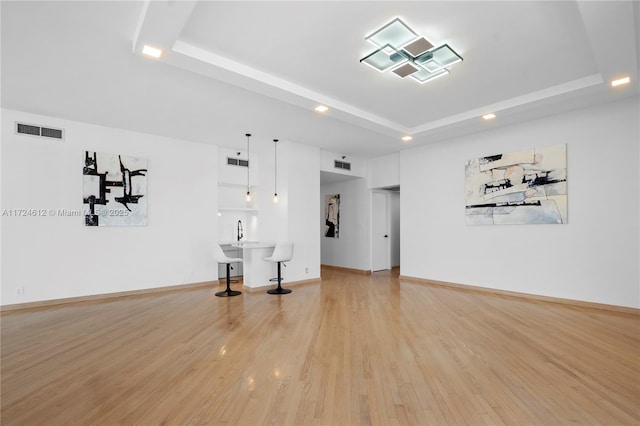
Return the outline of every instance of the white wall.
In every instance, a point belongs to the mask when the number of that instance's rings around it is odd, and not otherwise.
[[[391,227],[390,231],[391,243],[391,266],[394,267],[400,266],[401,256],[400,257],[401,243],[401,234],[400,219],[401,215],[400,206],[400,200],[401,194],[398,192],[390,192],[390,215]]]
[[[211,258],[211,242],[216,241],[217,183],[217,147],[213,146],[8,110],[2,110],[2,209],[59,209],[82,210],[82,168],[85,149],[148,158],[148,226],[119,228],[85,227],[83,217],[2,217],[2,305],[124,291],[215,280],[217,276],[217,266]],[[14,134],[14,120],[66,129],[64,142]],[[16,287],[24,287],[24,296],[16,296]]]
[[[261,164],[259,179],[260,185],[255,188],[256,196],[256,206],[260,209],[257,216],[258,226],[258,234],[257,239],[261,241],[282,241],[288,238],[289,206],[289,178],[286,164],[290,157],[285,142],[279,141],[278,146],[278,155],[277,186],[278,200],[276,204],[273,200],[274,190],[275,165],[273,149],[273,142],[265,149],[259,153]],[[313,169],[317,171],[317,157],[314,162]],[[308,183],[314,186],[315,179]]]
[[[367,181],[363,177],[349,180],[323,185],[320,192],[320,214],[321,264],[347,268],[365,270],[371,270],[370,253],[370,191],[367,186]],[[332,238],[324,237],[325,213],[325,196],[334,194],[340,194],[340,229],[339,238]]]
[[[320,150],[320,170],[333,173],[347,175],[357,177],[364,177],[366,174],[367,161],[358,157],[350,156],[344,156],[340,154],[324,150]],[[347,170],[335,168],[335,160],[350,163],[352,169]]]
[[[237,241],[238,231],[238,220],[242,223],[243,240],[258,240],[259,225],[259,214],[254,211],[247,211],[246,209],[258,209],[266,203],[264,191],[264,185],[255,185],[261,182],[260,152],[256,152],[255,145],[249,158],[246,151],[220,147],[218,149],[218,234],[218,242],[223,243]],[[247,182],[247,168],[227,164],[227,157],[243,159],[250,159],[250,167],[249,174],[251,198],[250,202],[246,202]]]
[[[562,298],[640,308],[639,245],[639,161],[638,96],[614,103],[550,117],[401,152],[401,275]],[[464,161],[481,156],[561,143],[567,143],[569,223],[564,225],[466,226],[464,216]]]
[[[398,153],[375,158],[368,161],[368,180],[370,188],[382,188],[400,185],[400,154]]]
[[[279,229],[286,223],[287,235],[274,235],[276,241],[288,240],[294,242],[294,255],[292,261],[288,263],[284,274],[287,282],[320,278],[320,237],[317,226],[320,215],[319,193],[320,189],[320,152],[318,148],[287,142],[279,142],[278,174],[282,174],[285,180],[282,208],[286,207],[286,216],[279,216],[278,223],[273,225],[273,229]]]

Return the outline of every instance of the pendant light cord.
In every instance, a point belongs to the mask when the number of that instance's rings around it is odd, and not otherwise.
[[[275,163],[274,182],[274,197],[276,201],[277,199],[277,145],[278,139],[273,139],[274,145],[274,159]]]
[[[248,133],[246,134],[247,140],[247,192],[246,197],[247,195],[247,201],[250,201],[250,148],[249,139],[252,135]]]

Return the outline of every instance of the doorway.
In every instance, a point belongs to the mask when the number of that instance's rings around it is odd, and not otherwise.
[[[400,194],[399,187],[372,190],[371,207],[371,268],[373,272],[378,271],[389,270],[396,266],[400,266],[400,211],[399,207],[400,203]]]

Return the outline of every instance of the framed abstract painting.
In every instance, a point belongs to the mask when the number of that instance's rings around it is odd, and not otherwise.
[[[147,160],[115,154],[85,151],[83,170],[83,202],[85,206],[85,226],[147,226]]]
[[[335,194],[333,195],[327,195],[325,198],[325,219],[324,236],[331,238],[339,238],[340,226],[340,194]]]
[[[466,223],[470,225],[535,224],[564,224],[568,223],[567,210],[567,167],[566,144],[558,145],[510,153],[486,156],[468,161],[465,166],[465,179]]]

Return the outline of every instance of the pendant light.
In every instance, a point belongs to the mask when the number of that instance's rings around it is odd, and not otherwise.
[[[249,155],[250,157],[249,150],[250,146],[249,143],[249,139],[252,135],[248,133],[244,135],[247,137],[247,184],[246,201],[249,202],[251,201],[250,182],[250,176],[249,174],[250,170]]]
[[[274,160],[275,164],[274,171],[274,195],[273,199],[274,203],[278,203],[277,184],[277,145],[278,139],[273,139],[274,145]]]

